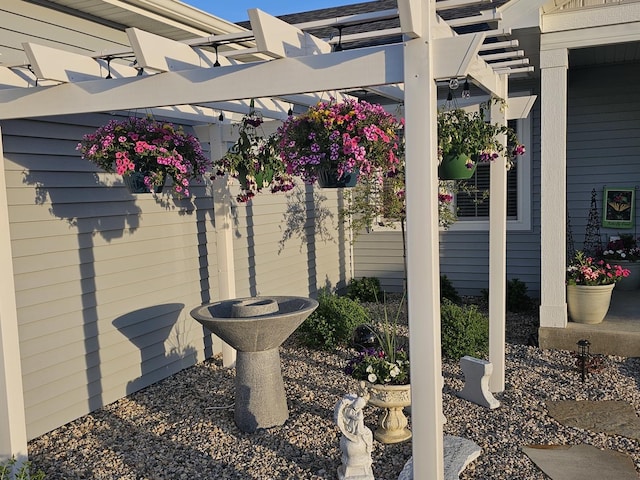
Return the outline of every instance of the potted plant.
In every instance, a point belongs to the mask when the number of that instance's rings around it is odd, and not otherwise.
[[[172,193],[178,198],[190,197],[190,181],[200,181],[202,176],[211,167],[211,162],[204,154],[198,141],[193,135],[185,133],[181,127],[177,127],[169,122],[157,121],[150,117],[141,118],[131,117],[124,120],[112,120],[92,133],[85,135],[77,147],[83,158],[90,160],[107,172],[120,174],[132,193],[160,192],[168,176],[172,179]]]
[[[619,234],[618,238],[613,236],[607,244],[606,248],[600,251],[600,256],[606,261],[615,261],[630,271],[629,276],[621,279],[617,284],[618,290],[637,290],[640,286],[640,248],[638,247],[636,238],[631,234]]]
[[[277,149],[277,139],[275,135],[265,136],[261,129],[263,122],[263,116],[251,108],[249,114],[245,115],[239,124],[238,139],[223,157],[214,163],[215,172],[214,176],[221,176],[228,175],[240,181],[241,192],[237,197],[238,202],[246,203],[264,188],[270,187],[272,193],[291,190],[294,186],[291,175],[287,174]]]
[[[437,116],[439,177],[444,180],[461,179],[468,179],[473,175],[478,162],[485,162],[494,161],[501,157],[505,159],[507,167],[511,165],[515,157],[525,153],[525,148],[518,140],[514,130],[505,125],[489,123],[485,121],[485,114],[492,104],[504,101],[493,97],[486,103],[481,104],[477,112],[468,112],[461,108],[447,109],[440,109]],[[507,134],[507,146],[503,145],[496,137],[502,134]]]
[[[333,99],[327,102],[320,102],[303,114],[296,117],[290,116],[278,130],[279,150],[288,174],[299,176],[307,183],[312,184],[316,182],[322,187],[342,187],[355,185],[358,176],[372,179],[394,171],[399,163],[400,143],[398,131],[402,126],[402,122],[384,110],[382,106],[364,101],[348,100],[336,103]]]
[[[579,323],[594,324],[601,323],[609,308],[613,288],[619,280],[629,275],[629,270],[619,265],[613,265],[602,259],[597,260],[592,257],[585,256],[584,252],[578,251],[567,269],[567,303],[569,315],[573,321]]]
[[[410,405],[410,364],[407,352],[399,343],[398,332],[398,318],[402,312],[404,301],[403,296],[394,319],[390,320],[385,303],[384,310],[384,318],[379,324],[379,329],[371,327],[378,341],[378,347],[368,348],[357,353],[355,357],[350,360],[345,368],[345,372],[361,382],[361,389],[369,395],[369,403],[383,409],[374,436],[377,440],[383,443],[398,443],[411,438],[411,432],[407,428],[408,422],[403,412],[403,408]]]

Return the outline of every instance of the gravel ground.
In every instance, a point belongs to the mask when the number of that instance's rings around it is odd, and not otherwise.
[[[332,421],[334,404],[347,392],[355,391],[357,382],[341,372],[351,354],[346,348],[330,353],[314,351],[300,347],[294,336],[281,349],[283,372],[291,418],[284,425],[250,434],[241,433],[233,422],[234,371],[222,368],[221,358],[212,358],[31,441],[28,450],[35,467],[44,470],[48,479],[128,479],[132,480],[225,479],[335,479],[340,460],[339,431]],[[489,410],[458,398],[455,393],[463,388],[463,377],[457,362],[443,362],[444,377],[443,404],[448,421],[444,426],[445,433],[471,439],[481,446],[483,454],[461,474],[461,479],[548,479],[519,449],[526,444],[589,444],[630,454],[640,472],[640,441],[562,426],[547,414],[545,400],[625,400],[640,412],[640,358],[602,357],[602,370],[581,383],[572,352],[544,351],[526,345],[538,322],[536,314],[508,314],[506,390],[496,396],[502,404],[497,410]],[[374,441],[373,466],[376,480],[395,480],[412,452],[409,442],[387,446]],[[371,429],[375,429],[378,411],[374,406],[367,406],[365,422]]]

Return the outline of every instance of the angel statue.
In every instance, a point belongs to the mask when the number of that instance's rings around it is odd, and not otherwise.
[[[344,396],[336,405],[334,411],[334,420],[342,433],[340,444],[342,465],[337,470],[339,480],[374,480],[371,457],[373,438],[371,430],[365,426],[363,408],[367,405],[368,398],[351,393]]]

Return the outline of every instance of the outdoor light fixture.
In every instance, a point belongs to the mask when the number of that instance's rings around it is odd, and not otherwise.
[[[341,25],[336,27],[338,29],[339,35],[338,42],[334,47],[334,52],[342,51],[343,49],[342,42],[341,44],[342,34],[342,29],[345,28]]]
[[[224,121],[224,116],[222,111],[221,111],[218,118],[219,121],[222,122]]]
[[[589,352],[590,341],[583,339],[576,342],[579,348],[579,352],[578,357],[581,373],[581,379],[584,384],[587,371]]]
[[[288,117],[289,116],[293,116],[293,109],[291,105],[287,112]]]
[[[213,67],[217,67],[221,66],[221,65],[218,59],[219,59],[218,54],[218,44],[213,44],[214,48],[216,57]]]
[[[112,56],[107,56],[105,59],[107,63],[108,75],[104,78],[108,79],[112,79],[112,77],[110,65],[111,60],[115,57]]]
[[[470,90],[470,86],[468,80],[469,79],[465,79],[464,86],[463,84],[463,89],[461,97],[464,98],[470,98],[471,95]]]

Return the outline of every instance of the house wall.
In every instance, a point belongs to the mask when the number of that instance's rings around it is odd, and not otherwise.
[[[527,285],[529,295],[535,298],[539,297],[540,287],[540,140],[540,109],[537,101],[531,112],[531,145],[525,145],[532,156],[531,171],[527,176],[531,184],[532,199],[531,204],[531,228],[527,230],[507,230],[507,279],[518,279]],[[488,289],[489,271],[489,231],[464,230],[460,221],[454,230],[440,232],[440,270],[442,275],[446,275],[460,295],[481,295],[483,289]],[[383,288],[389,291],[402,291],[404,279],[402,237],[401,230],[391,231],[375,231],[358,235],[354,247],[355,277],[379,277]],[[537,95],[539,88],[536,82],[528,82],[518,85],[522,90]]]
[[[24,120],[2,122],[23,378],[28,436],[32,438],[92,410],[161,379],[199,360],[212,351],[211,341],[188,315],[189,309],[208,300],[209,291],[201,286],[217,291],[216,266],[214,227],[211,218],[211,196],[206,196],[204,186],[196,187],[197,200],[159,204],[149,195],[132,195],[115,175],[101,173],[89,162],[81,159],[75,148],[81,136],[111,118],[105,114],[30,121]]]
[[[315,189],[299,184],[296,189],[287,194],[261,194],[255,197],[250,204],[236,204],[232,210],[236,223],[234,239],[236,290],[237,296],[272,295],[289,295],[314,296],[319,288],[342,289],[351,277],[351,254],[348,233],[338,216],[338,211],[343,205],[342,191],[335,189]]]
[[[199,304],[219,300],[213,189],[209,183],[193,189],[194,200],[173,201],[169,196],[157,201],[150,195],[130,195],[119,176],[99,171],[91,162],[81,159],[76,147],[82,136],[115,117],[109,113],[1,121],[4,151],[27,427],[29,440],[221,351],[221,343],[191,318],[188,311]],[[273,294],[315,296],[320,286],[343,287],[351,275],[350,244],[336,212],[343,199],[338,191],[314,191],[302,185],[290,194],[260,195],[249,205],[233,205],[236,290],[238,296]],[[17,0],[5,0],[0,9],[0,45],[15,50],[15,59],[2,58],[9,63],[24,61],[21,42],[31,40],[83,53],[127,44],[125,32]],[[175,123],[198,122],[192,114],[189,121],[166,117]],[[121,116],[137,112],[115,112]]]
[[[30,439],[170,375],[222,350],[219,341],[191,318],[188,311],[200,304],[218,300],[217,254],[213,208],[214,200],[208,186],[195,187],[195,200],[175,201],[163,196],[159,203],[149,194],[130,195],[119,176],[100,172],[92,163],[81,159],[75,147],[82,136],[114,117],[104,114],[1,122],[5,157],[28,437]],[[302,185],[288,194],[261,194],[250,204],[233,204],[236,296],[271,295],[316,296],[319,287],[342,288],[351,276],[350,242],[336,212],[343,200],[339,190],[315,190]]]
[[[596,194],[597,228],[592,230],[604,244],[610,235],[629,232],[637,238],[640,234],[639,226],[638,197],[640,185],[640,92],[627,86],[633,84],[640,74],[640,63],[630,64],[570,69],[568,79],[567,170],[567,207],[571,225],[571,234],[576,249],[581,249],[584,244],[591,205],[592,189]],[[636,192],[634,228],[606,228],[602,227],[603,209],[603,190],[605,186],[632,189]]]

